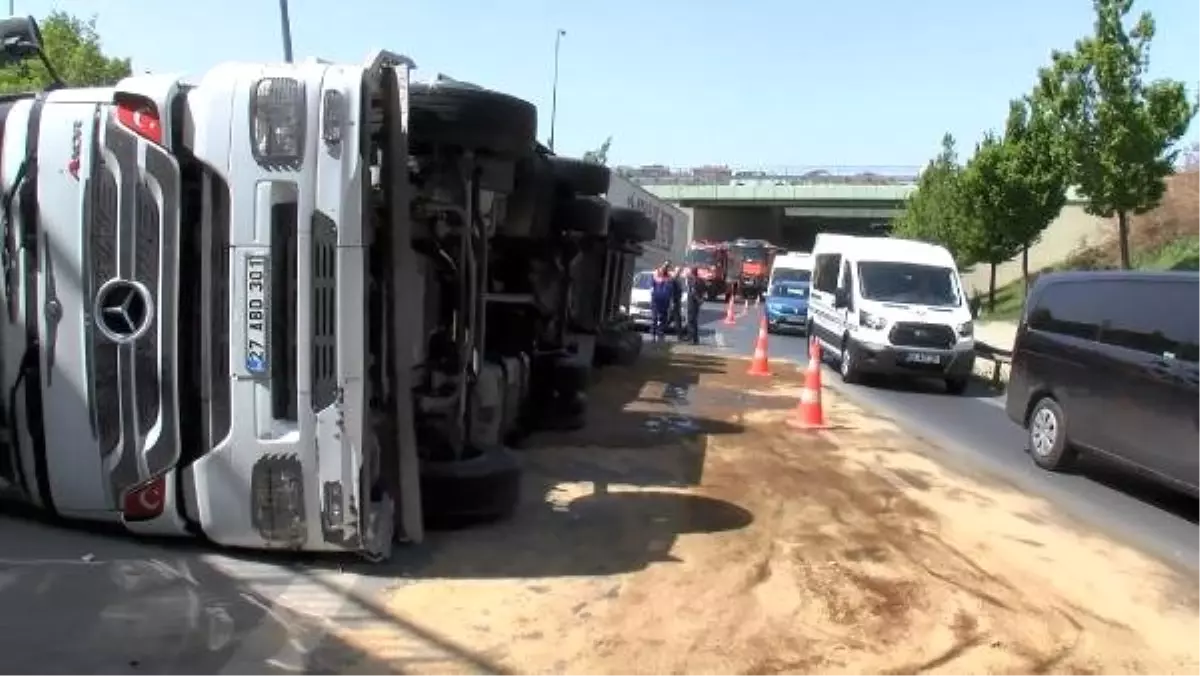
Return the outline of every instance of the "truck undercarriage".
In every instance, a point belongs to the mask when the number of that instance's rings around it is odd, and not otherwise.
[[[161,317],[173,317],[172,362],[158,358],[158,380],[175,388],[160,410],[180,420],[178,456],[152,474],[153,505],[141,514],[130,510],[129,483],[94,489],[95,518],[119,521],[134,532],[202,536],[230,546],[354,551],[385,557],[391,540],[420,542],[426,525],[458,524],[507,516],[519,501],[521,464],[511,448],[538,429],[582,426],[593,367],[635,358],[640,346],[620,310],[634,259],[655,235],[654,223],[635,210],[608,206],[609,169],[554,155],[535,142],[536,108],[523,100],[445,77],[430,83],[409,82],[407,58],[380,52],[362,68],[312,63],[275,67],[267,77],[252,64],[218,66],[197,85],[151,76],[129,78],[111,90],[87,90],[85,110],[133,131],[143,156],[160,155],[176,165],[178,200],[150,191],[146,209],[133,212],[177,246],[178,272],[142,293]],[[22,456],[20,424],[7,424],[2,461],[55,486],[104,484],[69,461],[88,447],[51,446],[52,463],[35,467]],[[251,85],[253,163],[245,167],[219,125],[244,82]],[[93,227],[86,217],[24,203],[32,215],[21,221],[62,237]],[[311,105],[305,85],[319,89],[316,109],[289,113],[260,129],[253,95],[278,108]],[[102,426],[132,415],[126,405],[109,406],[89,393],[85,399]],[[22,381],[15,364],[7,364],[5,383],[38,401],[58,394]],[[80,96],[67,90],[38,98],[47,109],[66,111]],[[115,457],[144,465],[135,474],[147,474],[141,436]],[[70,361],[58,371],[94,380],[91,362]],[[268,296],[250,296],[256,261],[262,261]],[[259,146],[297,152],[285,162],[258,157]],[[361,188],[361,195],[322,189],[326,178]],[[88,327],[99,319],[76,304],[65,309]],[[84,157],[82,173],[106,171],[102,156]],[[247,198],[273,200],[248,223]],[[58,181],[68,204],[87,185]],[[303,159],[304,143],[315,143],[318,162]],[[110,199],[121,206],[132,198],[118,186]],[[9,326],[9,345],[20,344],[19,325]],[[298,123],[309,141],[288,141]],[[262,314],[262,339],[248,333]],[[114,209],[118,231],[130,212]],[[63,269],[60,284],[83,272]],[[345,92],[361,92],[361,101],[345,101]],[[141,334],[117,337],[133,345]],[[6,146],[19,142],[10,128]]]

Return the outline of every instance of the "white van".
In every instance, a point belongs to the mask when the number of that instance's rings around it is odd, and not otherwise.
[[[808,339],[818,341],[823,354],[836,354],[843,380],[853,382],[866,373],[943,378],[950,393],[960,394],[965,390],[974,362],[973,322],[961,280],[951,254],[941,246],[910,240],[818,234],[812,251],[814,272],[808,309]]]
[[[794,282],[801,283],[810,281],[813,262],[812,253],[804,252],[794,252],[790,251],[776,256],[771,268],[768,289],[773,289],[777,283]]]

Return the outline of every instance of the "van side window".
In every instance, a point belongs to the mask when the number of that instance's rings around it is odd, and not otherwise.
[[[1196,283],[1134,280],[1122,281],[1094,282],[1095,295],[1112,300],[1109,313],[1101,327],[1099,339],[1102,343],[1157,356],[1169,353],[1181,360],[1196,362],[1200,315],[1200,287]]]
[[[841,254],[819,254],[815,257],[812,286],[816,290],[828,293],[832,293],[836,290],[838,282],[838,275],[841,265]]]
[[[854,295],[855,281],[852,267],[849,261],[844,261],[842,271],[842,278],[840,287],[845,289],[848,294],[848,301],[847,310],[854,311]]]
[[[1103,316],[1103,307],[1114,301],[1102,298],[1093,285],[1077,282],[1060,282],[1047,285],[1037,297],[1029,315],[1028,325],[1030,329],[1088,340],[1096,340]]]

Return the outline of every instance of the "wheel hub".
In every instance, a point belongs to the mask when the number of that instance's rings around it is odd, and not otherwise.
[[[1050,410],[1043,408],[1035,414],[1030,426],[1031,451],[1041,457],[1046,457],[1051,453],[1057,439],[1058,423],[1054,414]]]

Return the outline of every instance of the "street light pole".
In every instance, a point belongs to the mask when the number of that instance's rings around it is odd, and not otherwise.
[[[15,0],[9,0],[9,16],[14,16],[15,14]]]
[[[554,52],[554,70],[552,90],[552,102],[550,123],[549,144],[549,150],[554,151],[556,113],[557,105],[557,93],[559,77],[559,58],[561,39],[566,35],[566,31],[562,29],[558,29],[556,33]]]
[[[283,48],[285,62],[289,63],[293,63],[293,54],[288,0],[279,0]]]

